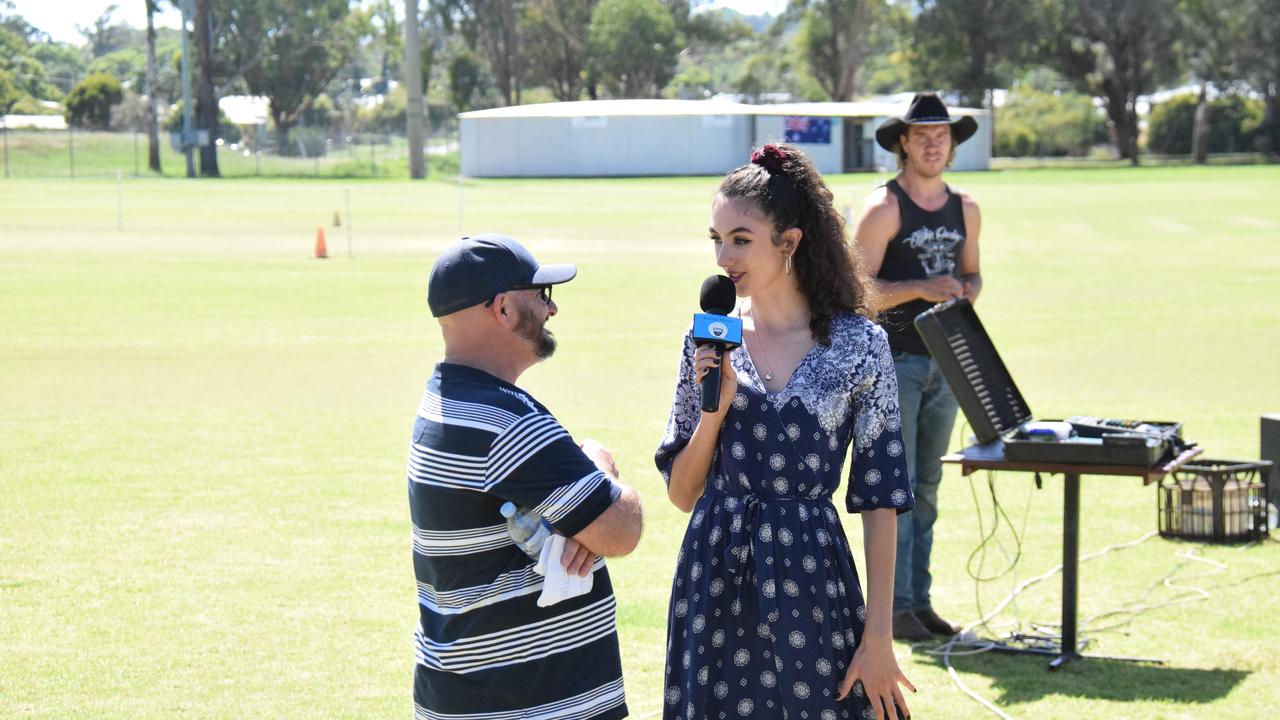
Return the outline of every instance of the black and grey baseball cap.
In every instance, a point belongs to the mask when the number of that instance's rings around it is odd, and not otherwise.
[[[441,317],[487,301],[498,294],[509,290],[564,283],[576,277],[576,267],[571,264],[540,265],[520,243],[503,234],[486,234],[478,236],[465,237],[445,250],[433,265],[428,286],[428,303],[433,317]]]

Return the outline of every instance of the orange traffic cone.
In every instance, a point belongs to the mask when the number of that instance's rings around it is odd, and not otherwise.
[[[315,242],[315,252],[314,257],[318,259],[327,259],[327,251],[324,230],[322,225],[317,227]]]

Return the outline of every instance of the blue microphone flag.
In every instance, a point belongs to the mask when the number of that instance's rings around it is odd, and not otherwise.
[[[710,313],[695,313],[693,323],[692,338],[696,344],[717,344],[722,346],[726,349],[732,349],[742,345],[742,322],[740,318]]]

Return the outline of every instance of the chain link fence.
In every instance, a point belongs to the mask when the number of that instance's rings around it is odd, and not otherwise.
[[[240,129],[217,141],[218,174],[229,177],[409,178],[407,138],[401,134],[364,132],[345,135],[324,127],[298,127],[290,129],[283,147],[274,133],[261,126]],[[4,178],[63,178],[132,176],[141,177],[154,175],[148,167],[149,141],[144,131],[86,131],[73,128],[55,129],[10,128],[7,122],[0,124],[0,144]],[[458,139],[455,133],[428,136],[426,150],[430,174],[457,175],[458,171]],[[177,145],[177,134],[162,130],[160,137],[161,175],[168,177],[186,177],[186,158]],[[197,175],[200,171],[200,149],[195,147],[193,154]]]

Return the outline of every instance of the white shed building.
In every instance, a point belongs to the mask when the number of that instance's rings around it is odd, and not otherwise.
[[[750,149],[770,141],[791,141],[807,151],[824,174],[894,168],[895,156],[876,145],[873,132],[885,119],[905,113],[906,103],[863,102],[754,105],[714,101],[658,100],[612,100],[523,105],[460,113],[461,171],[469,177],[576,177],[718,175],[743,163]],[[954,170],[988,170],[991,152],[988,111],[979,109],[951,108],[952,115],[973,115],[980,124],[977,134],[958,149]]]

